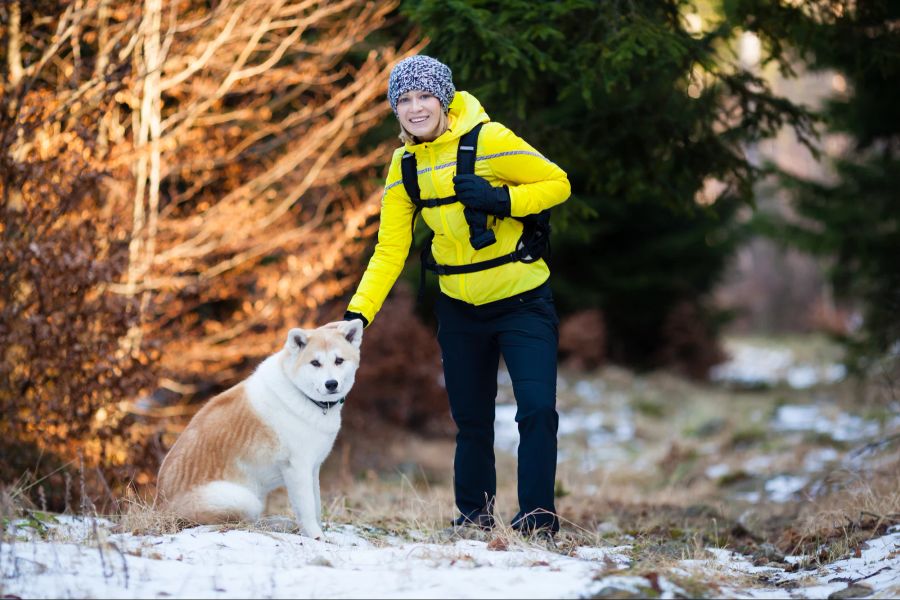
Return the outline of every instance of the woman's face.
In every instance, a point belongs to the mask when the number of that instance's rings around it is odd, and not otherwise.
[[[405,93],[400,96],[397,103],[397,112],[401,124],[408,133],[417,138],[424,141],[433,141],[443,132],[438,130],[441,120],[442,107],[439,100],[428,91],[414,90]]]

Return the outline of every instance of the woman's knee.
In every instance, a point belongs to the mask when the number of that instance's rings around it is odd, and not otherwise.
[[[480,434],[490,434],[492,437],[494,429],[493,418],[483,415],[462,414],[452,413],[453,418],[456,425],[460,432],[470,432]]]
[[[527,382],[514,382],[514,391],[517,407],[517,421],[523,417],[536,413],[555,413],[556,403],[556,381],[531,381]]]
[[[559,418],[554,404],[545,404],[533,406],[524,410],[520,407],[516,415],[516,421],[518,422],[520,431],[524,429],[528,429],[537,427],[557,431]]]

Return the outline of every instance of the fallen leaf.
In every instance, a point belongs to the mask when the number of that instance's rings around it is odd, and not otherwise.
[[[503,539],[499,537],[494,537],[487,545],[487,549],[493,551],[504,551],[508,550],[508,546],[507,542]]]

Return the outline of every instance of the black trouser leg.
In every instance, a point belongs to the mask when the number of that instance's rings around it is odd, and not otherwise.
[[[438,339],[441,347],[444,372],[452,416],[458,428],[454,467],[454,489],[457,507],[463,516],[470,516],[492,505],[496,492],[496,479],[494,449],[494,422],[499,352],[488,327],[484,326],[475,315],[476,307],[442,297],[438,302],[437,311],[439,322]]]
[[[552,299],[549,295],[525,300],[521,304],[498,319],[496,327],[500,349],[510,374],[517,404],[516,418],[520,435],[518,454],[518,492],[520,509],[513,521],[514,526],[528,530],[545,526],[556,532],[559,527],[554,500],[557,453],[558,415],[556,409],[556,397],[558,321]]]

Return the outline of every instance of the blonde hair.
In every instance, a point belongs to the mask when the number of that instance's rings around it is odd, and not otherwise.
[[[400,123],[400,132],[398,137],[404,144],[413,145],[421,143],[421,140],[411,134]],[[449,128],[449,118],[448,113],[441,111],[437,128],[438,133],[437,138]]]

